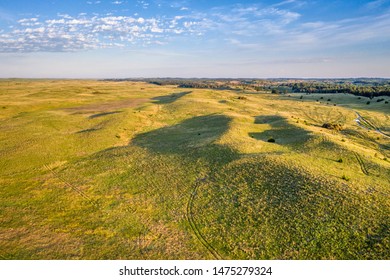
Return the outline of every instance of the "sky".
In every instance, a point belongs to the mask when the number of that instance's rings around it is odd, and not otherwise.
[[[170,0],[46,0],[0,0],[0,78],[137,78],[146,77],[221,78],[334,78],[377,77],[390,78],[390,0],[347,0],[343,1],[325,0],[308,1],[300,0],[252,1]]]

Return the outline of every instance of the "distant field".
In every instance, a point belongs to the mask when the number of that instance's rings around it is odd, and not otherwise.
[[[5,259],[390,259],[390,104],[346,94],[273,94],[266,92],[235,90],[187,89],[136,82],[90,81],[83,80],[0,80],[0,258]],[[333,129],[322,128],[324,124],[338,125]]]

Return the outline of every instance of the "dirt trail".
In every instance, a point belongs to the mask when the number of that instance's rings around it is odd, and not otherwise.
[[[359,164],[362,171],[365,175],[369,175],[368,169],[366,167],[361,157],[358,153],[354,152],[354,154]]]
[[[202,178],[197,178],[193,186],[189,201],[188,200],[187,209],[187,219],[191,227],[197,238],[215,259],[219,260],[223,259],[222,258],[214,247],[207,241],[198,228],[196,224],[192,213],[192,209],[193,205],[200,183],[206,180],[206,177]]]
[[[365,118],[360,115],[356,110],[355,112],[357,116],[357,119],[355,120],[357,124],[361,127],[365,128],[369,130],[373,130],[381,134],[386,137],[390,137],[390,135],[382,131],[376,126]]]

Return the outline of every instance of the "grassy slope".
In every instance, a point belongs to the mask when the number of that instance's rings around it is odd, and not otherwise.
[[[389,259],[390,245],[390,188],[389,137],[356,124],[357,112],[377,128],[388,133],[390,105],[373,100],[370,105],[354,96],[344,95],[328,95],[290,96],[192,89],[184,91],[173,87],[160,87],[141,83],[82,81],[37,81],[5,80],[0,82],[0,256],[5,259],[204,259],[217,258],[252,259]],[[326,122],[339,122],[345,127],[340,133],[320,127]],[[276,143],[266,142],[273,137]]]

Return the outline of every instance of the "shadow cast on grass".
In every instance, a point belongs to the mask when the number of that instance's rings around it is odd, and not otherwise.
[[[228,163],[238,157],[238,154],[231,149],[222,145],[215,144],[215,141],[223,135],[229,128],[230,118],[223,115],[207,115],[205,116],[193,117],[173,126],[165,127],[137,135],[129,144],[135,145],[141,147],[146,148],[151,151],[160,154],[174,154],[189,158],[204,158],[210,163],[219,165],[224,163]]]
[[[168,104],[172,103],[185,96],[193,92],[191,91],[185,91],[187,92],[174,93],[170,95],[162,96],[160,96],[152,98],[155,104],[160,104],[160,105],[164,104]]]
[[[88,129],[82,130],[76,132],[76,134],[80,134],[94,132],[100,130],[100,128],[92,128]]]
[[[310,140],[312,136],[311,137],[310,131],[301,128],[291,124],[284,118],[280,116],[275,115],[271,115],[267,116],[259,116],[255,118],[255,124],[266,124],[272,127],[271,128],[262,132],[256,133],[249,133],[249,136],[255,139],[267,142],[273,142],[273,139],[276,144],[296,147],[303,146],[306,142]]]
[[[92,119],[105,116],[110,115],[121,113],[123,111],[114,111],[110,112],[106,112],[94,114],[88,117],[90,119]]]

